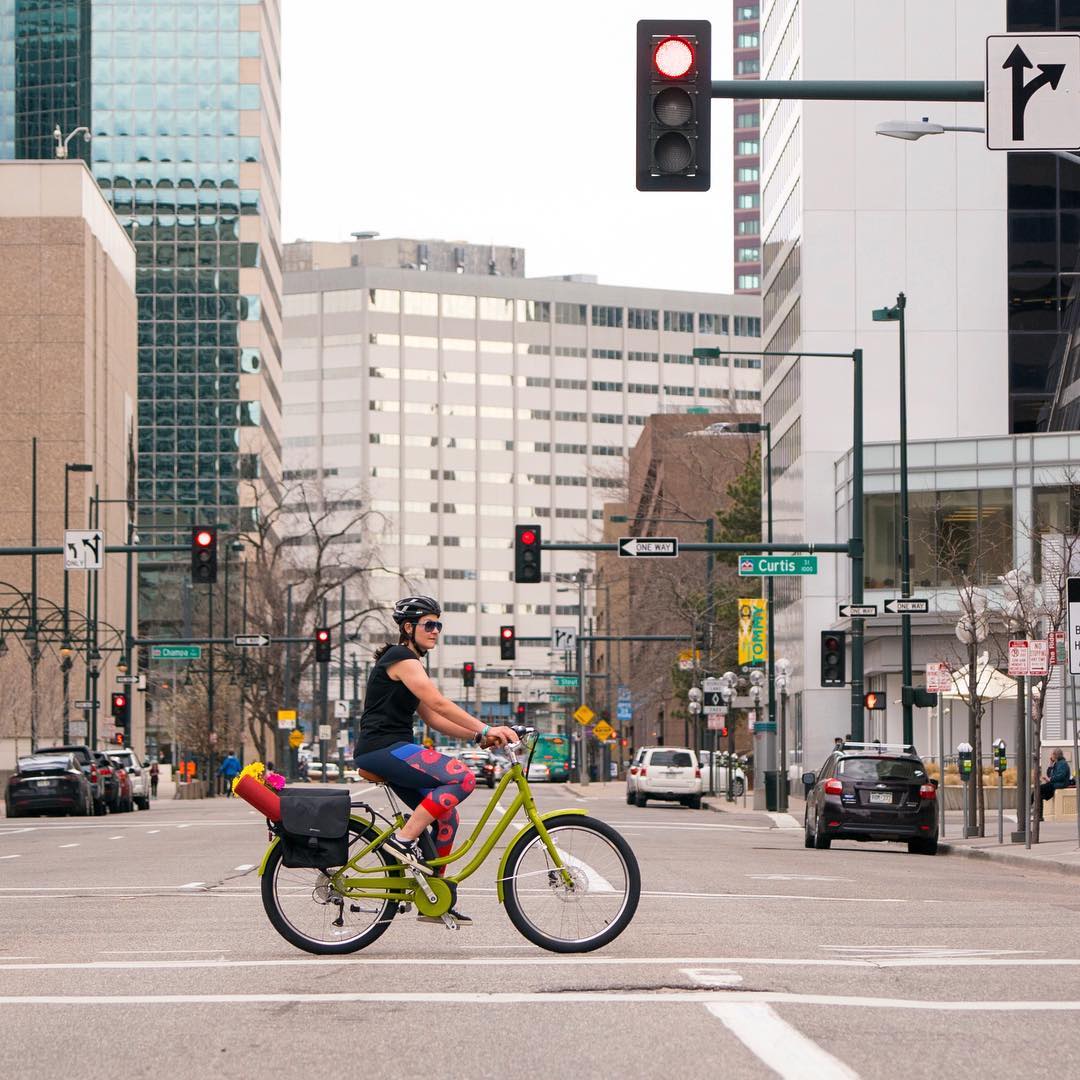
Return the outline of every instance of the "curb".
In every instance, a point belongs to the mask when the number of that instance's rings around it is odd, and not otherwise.
[[[1070,876],[1080,875],[1080,864],[1067,864],[1036,856],[1023,856],[979,848],[960,846],[939,842],[938,853],[1001,863],[1014,868],[1043,870]]]

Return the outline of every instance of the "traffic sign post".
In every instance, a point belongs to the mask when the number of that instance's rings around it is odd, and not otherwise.
[[[558,674],[553,676],[552,680],[555,686],[567,688],[576,688],[579,684],[579,677],[575,674]]]
[[[96,571],[102,569],[104,548],[103,530],[64,530],[64,570],[78,569]]]
[[[990,35],[986,40],[986,144],[991,151],[1080,150],[1080,33]]]
[[[840,618],[859,618],[876,617],[878,613],[878,609],[876,604],[867,604],[859,605],[849,603],[838,605],[838,613]]]
[[[551,647],[552,651],[559,651],[572,652],[576,650],[577,635],[576,630],[572,627],[553,627],[551,635]]]
[[[237,647],[265,647],[270,645],[271,641],[270,637],[260,634],[258,635],[237,635],[233,637],[233,644]]]
[[[295,710],[277,709],[277,726],[279,730],[290,730],[294,728],[298,714]],[[303,739],[301,736],[301,743]]]
[[[679,553],[679,541],[677,537],[659,538],[651,537],[647,538],[621,537],[618,541],[618,555],[624,557],[677,557]]]
[[[929,600],[925,598],[892,598],[884,601],[884,612],[891,614],[925,614],[929,612]]]

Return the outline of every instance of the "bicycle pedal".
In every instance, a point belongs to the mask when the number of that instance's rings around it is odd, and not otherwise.
[[[448,913],[446,913],[441,917],[444,924],[448,930],[455,931],[459,930],[459,925],[456,919]]]

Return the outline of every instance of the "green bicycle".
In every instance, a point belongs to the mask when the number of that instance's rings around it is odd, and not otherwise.
[[[520,758],[516,757],[491,795],[489,803],[468,838],[446,856],[427,860],[431,868],[447,867],[446,876],[415,875],[381,844],[405,822],[405,813],[388,786],[384,788],[392,812],[388,818],[366,803],[353,803],[349,823],[348,861],[338,868],[286,868],[280,836],[274,836],[259,868],[263,905],[273,926],[289,943],[314,954],[342,954],[368,947],[387,931],[395,915],[415,906],[422,915],[440,917],[450,930],[458,927],[450,912],[458,885],[481,867],[520,810],[528,820],[503,851],[496,882],[498,896],[515,928],[533,944],[555,952],[588,952],[614,941],[634,917],[640,895],[640,873],[632,849],[616,830],[576,809],[539,814]],[[481,844],[480,835],[499,807],[500,798],[510,785],[516,788],[514,799]],[[517,727],[522,749],[532,749],[536,732]],[[470,860],[454,874],[449,870],[476,849]]]

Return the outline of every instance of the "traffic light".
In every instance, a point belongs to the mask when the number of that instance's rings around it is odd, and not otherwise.
[[[936,708],[938,701],[938,696],[936,692],[931,692],[921,687],[902,687],[902,704],[920,708]]]
[[[217,531],[215,527],[207,526],[199,526],[192,529],[191,544],[191,571],[193,583],[201,584],[214,584],[217,578]]]
[[[843,687],[846,682],[846,631],[821,631],[821,680],[821,687]]]
[[[515,525],[515,582],[520,583],[540,583],[542,579],[541,568],[541,529],[539,525]]]
[[[886,708],[886,702],[885,695],[879,692],[871,691],[865,694],[863,700],[865,709],[872,711],[884,711]]]
[[[500,627],[500,659],[513,661],[516,657],[516,647],[515,630],[513,625],[504,625]]]
[[[729,729],[725,726],[719,729],[719,737],[724,738],[728,737]]]
[[[126,736],[130,731],[130,698],[126,692],[113,692],[111,696],[111,716],[118,731],[117,735]],[[119,740],[123,746],[124,739]]]
[[[499,691],[499,696],[500,704],[508,704],[510,699],[509,697],[510,689],[508,686],[500,686]]]
[[[711,24],[705,20],[664,20],[640,20],[637,25],[636,184],[639,191],[707,191],[710,186],[711,56]]]
[[[527,720],[527,712],[525,703],[520,703],[516,706],[515,715],[517,724],[522,725],[526,724]]]
[[[475,685],[475,662],[465,662],[462,667],[462,678],[464,687],[470,688]]]
[[[331,659],[332,645],[331,632],[328,627],[317,627],[315,630],[315,660],[319,663],[329,663]]]

